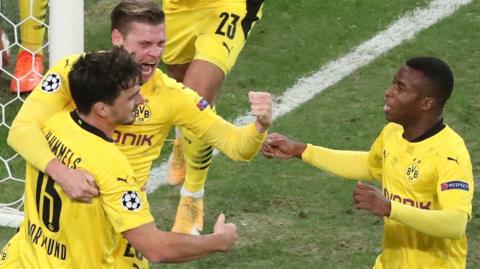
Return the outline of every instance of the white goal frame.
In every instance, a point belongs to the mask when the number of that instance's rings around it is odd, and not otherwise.
[[[48,30],[48,34],[44,43],[49,52],[49,65],[53,64],[63,57],[72,54],[84,52],[84,0],[49,0],[49,24],[46,26]],[[15,201],[4,203],[0,203],[0,226],[11,227],[18,227],[23,219],[23,204],[24,194]],[[0,156],[0,161],[4,163],[7,169],[8,177],[0,180],[1,183],[8,180],[17,181],[24,181],[13,176],[10,171],[9,162],[15,158],[22,158],[17,154],[9,159],[4,156]],[[15,39],[10,41],[9,49],[19,45],[19,25],[23,22],[14,23],[7,18],[7,22],[13,25]],[[6,119],[2,118],[3,122],[0,128],[9,128],[8,124],[4,123]],[[32,10],[34,0],[26,0],[30,2],[30,10]],[[13,101],[17,99],[24,101],[18,93],[17,97],[9,102]],[[0,89],[4,91],[9,89]],[[17,0],[8,0],[11,1],[19,1]],[[0,8],[2,1],[0,0]],[[5,117],[3,112],[2,116]]]

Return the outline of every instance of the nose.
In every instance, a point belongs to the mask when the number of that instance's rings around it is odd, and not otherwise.
[[[137,105],[144,104],[145,100],[145,99],[141,93],[140,93],[137,95],[136,102]]]
[[[160,58],[162,56],[164,48],[163,46],[152,46],[149,51],[150,56],[157,58]]]
[[[387,89],[384,94],[384,96],[385,98],[390,97],[392,97],[394,89],[396,85],[394,85],[396,84],[392,85],[388,88]]]

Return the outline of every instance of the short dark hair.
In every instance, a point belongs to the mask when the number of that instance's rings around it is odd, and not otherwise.
[[[450,96],[453,90],[454,86],[454,77],[452,72],[449,66],[445,62],[440,59],[432,57],[414,57],[407,60],[406,63],[407,66],[422,73],[427,79],[431,86],[432,91],[435,95],[435,97],[440,103],[442,107],[446,102]]]
[[[159,5],[151,0],[122,0],[114,8],[111,13],[111,30],[117,29],[121,34],[126,35],[130,30],[130,24],[133,22],[137,22],[148,23],[154,25],[162,24],[165,20],[164,14]]]
[[[85,114],[89,114],[93,105],[97,102],[103,102],[111,105],[119,95],[122,90],[128,89],[141,81],[141,68],[127,51],[120,47],[116,47],[111,51],[97,52],[93,52],[82,55],[74,64],[68,76],[71,94],[79,112]]]

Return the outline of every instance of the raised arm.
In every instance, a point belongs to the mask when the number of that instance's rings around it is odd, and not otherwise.
[[[236,225],[229,223],[225,223],[225,218],[224,214],[220,214],[216,222],[213,233],[208,235],[189,235],[171,232],[162,231],[156,228],[155,224],[151,222],[127,231],[123,232],[124,237],[151,262],[165,262],[170,263],[183,262],[198,259],[218,251],[226,251],[232,247],[238,238]]]
[[[237,127],[217,116],[217,120],[211,126],[200,138],[205,142],[213,146],[233,160],[250,160],[257,154],[260,149],[263,142],[266,137],[266,132],[271,122],[272,115],[271,106],[271,96],[269,93],[261,92],[249,92],[249,98],[252,115],[256,117],[256,122],[239,127]]]

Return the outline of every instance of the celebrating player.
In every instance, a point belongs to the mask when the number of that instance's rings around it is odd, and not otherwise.
[[[142,68],[142,83],[140,90],[145,99],[145,103],[137,106],[135,122],[131,125],[121,125],[115,130],[113,138],[120,149],[127,157],[134,171],[139,185],[143,186],[148,178],[153,161],[158,157],[166,137],[173,126],[182,126],[194,133],[204,141],[220,150],[234,160],[248,160],[253,158],[259,150],[265,138],[267,129],[271,121],[271,97],[269,93],[253,92],[249,94],[252,112],[256,117],[256,122],[238,128],[227,122],[213,112],[205,99],[183,85],[166,76],[156,67],[160,60],[165,44],[165,26],[163,13],[155,2],[147,0],[122,0],[111,13],[112,29],[112,43],[116,46],[121,46],[134,55],[134,59]],[[48,71],[45,78],[28,97],[12,124],[7,142],[28,161],[41,171],[44,171],[54,179],[70,197],[88,201],[97,193],[91,178],[82,171],[68,168],[51,152],[40,128],[55,112],[74,109],[75,105],[72,101],[67,76],[72,64],[80,56],[76,55],[61,60]],[[124,241],[124,247],[117,249],[118,266],[130,266],[134,263],[141,268],[148,267],[146,261],[132,254],[134,249]]]
[[[163,7],[166,18],[166,33],[167,41],[163,60],[167,65],[170,76],[194,90],[207,101],[213,107],[220,85],[233,66],[243,47],[251,30],[262,15],[263,0],[216,0],[198,1],[176,0],[163,0]],[[171,185],[183,183],[180,194],[180,199],[175,221],[172,231],[197,234],[203,229],[204,202],[204,188],[208,170],[212,160],[213,147],[188,130],[178,128],[173,150],[170,156],[167,168],[167,177]]]
[[[237,239],[235,224],[224,224],[224,215],[220,215],[212,235],[202,236],[192,236],[158,230],[150,213],[145,191],[141,189],[127,159],[115,145],[112,137],[118,124],[130,124],[134,122],[137,107],[145,102],[139,88],[141,69],[128,52],[116,48],[111,52],[90,53],[80,57],[73,65],[68,76],[71,94],[76,106],[76,110],[60,112],[53,116],[44,124],[43,131],[51,150],[64,164],[73,169],[83,169],[89,171],[95,178],[100,194],[91,204],[78,203],[70,199],[54,182],[52,178],[29,163],[26,170],[25,213],[24,227],[20,231],[24,240],[20,245],[20,258],[10,263],[7,257],[3,268],[115,268],[113,253],[122,234],[129,242],[152,262],[180,262],[199,258],[216,251],[224,251],[230,248]]]
[[[471,215],[474,186],[471,163],[468,151],[462,138],[443,122],[443,108],[453,89],[454,81],[453,75],[448,65],[439,59],[426,57],[410,58],[398,71],[394,77],[393,84],[385,93],[384,114],[390,123],[386,125],[368,152],[334,150],[293,141],[282,135],[270,134],[261,150],[266,156],[281,159],[300,158],[305,162],[324,170],[349,179],[362,180],[379,180],[382,185],[382,190],[366,184],[359,182],[353,193],[354,204],[357,208],[366,210],[379,217],[384,217],[383,249],[376,261],[374,268],[465,268],[467,251],[466,225]]]

